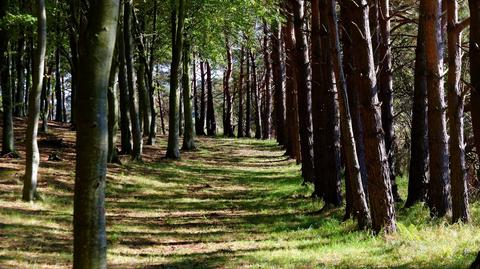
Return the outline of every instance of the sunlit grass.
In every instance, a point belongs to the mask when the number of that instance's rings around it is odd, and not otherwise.
[[[375,236],[367,231],[357,231],[353,220],[342,222],[343,209],[336,209],[317,214],[310,214],[322,208],[322,203],[310,199],[311,187],[301,185],[299,166],[286,159],[274,142],[249,139],[236,140],[220,138],[214,139],[200,138],[198,151],[182,154],[182,159],[177,161],[162,160],[165,148],[164,139],[159,139],[160,145],[148,149],[149,155],[142,164],[125,161],[123,165],[109,165],[106,194],[108,241],[108,260],[111,268],[466,268],[480,248],[480,207],[478,203],[471,204],[473,223],[465,225],[459,224],[451,225],[445,220],[431,220],[426,209],[421,204],[407,210],[397,206],[398,233],[386,236]],[[70,268],[72,260],[72,222],[74,153],[72,149],[64,149],[65,162],[53,163],[44,161],[48,148],[42,151],[42,165],[39,189],[45,200],[31,205],[20,201],[22,161],[0,162],[0,195],[0,268]],[[407,181],[401,177],[398,183],[401,195],[405,198]],[[68,140],[74,141],[72,134],[67,131]],[[54,135],[63,135],[59,130],[53,129]]]

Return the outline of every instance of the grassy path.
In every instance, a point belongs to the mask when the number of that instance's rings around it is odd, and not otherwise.
[[[399,234],[386,237],[375,237],[366,232],[356,232],[353,221],[341,222],[342,210],[333,210],[316,216],[308,214],[318,210],[322,205],[307,198],[312,189],[302,186],[298,166],[286,159],[272,141],[213,139],[201,138],[199,142],[200,151],[184,154],[181,161],[161,160],[166,145],[145,148],[145,163],[128,163],[109,166],[107,194],[107,218],[109,247],[108,258],[110,268],[465,268],[480,247],[478,203],[472,205],[474,223],[469,225],[449,225],[441,221],[430,221],[426,210],[419,206],[407,211],[399,210]],[[59,127],[53,129],[53,136],[65,139],[61,148],[43,147],[40,189],[46,201],[28,205],[20,201],[22,160],[0,160],[0,268],[67,268],[71,267],[72,235],[72,202],[74,167],[73,133]],[[60,162],[46,162],[50,152],[58,152],[64,160]],[[405,190],[405,182],[401,181],[401,191]]]

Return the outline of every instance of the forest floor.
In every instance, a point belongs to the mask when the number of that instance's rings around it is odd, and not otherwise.
[[[109,268],[466,268],[480,248],[480,204],[472,202],[473,224],[452,226],[443,220],[430,220],[427,210],[420,205],[405,211],[398,204],[398,233],[388,236],[373,236],[368,232],[356,231],[354,221],[342,222],[343,209],[335,209],[314,215],[323,205],[310,199],[311,187],[301,185],[299,166],[287,159],[273,141],[242,140],[202,138],[197,139],[199,150],[194,152],[184,152],[180,161],[162,160],[165,150],[165,138],[160,136],[158,147],[145,146],[144,163],[133,163],[124,158],[124,165],[109,165],[106,200]],[[72,261],[72,216],[74,177],[74,134],[67,126],[51,125],[49,134],[40,136],[41,162],[39,190],[45,201],[30,204],[20,201],[24,163],[22,159],[0,159],[0,268],[70,268]],[[405,197],[406,181],[399,178],[401,194]],[[63,161],[48,161],[48,156],[55,152]],[[16,128],[16,137],[23,138],[23,123]],[[25,155],[21,139],[17,141],[21,157]],[[63,138],[60,144],[45,142]]]

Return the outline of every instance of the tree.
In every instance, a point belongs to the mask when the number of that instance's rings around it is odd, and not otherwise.
[[[426,59],[425,37],[426,23],[425,1],[420,1],[419,12],[417,42],[415,51],[414,86],[412,113],[411,143],[410,156],[409,173],[408,196],[404,207],[409,207],[420,201],[424,201],[426,197],[428,165],[429,158],[428,138],[427,103]]]
[[[132,0],[127,0],[124,4],[124,15],[123,19],[124,21],[123,28],[125,51],[125,59],[127,80],[128,96],[130,117],[132,132],[133,148],[131,154],[133,160],[141,160],[142,150],[142,135],[140,125],[138,98],[138,89],[135,84],[134,77],[133,54],[132,27],[132,20],[133,4]]]
[[[238,86],[238,118],[237,137],[239,138],[244,137],[245,133],[244,126],[244,107],[243,103],[244,97],[243,98],[244,90],[244,70],[245,52],[245,48],[242,46],[240,54],[240,70]]]
[[[169,106],[169,127],[168,144],[166,158],[176,159],[180,158],[179,143],[179,81],[180,67],[182,60],[183,36],[185,16],[186,0],[181,0],[177,1],[171,0],[171,31],[172,53],[172,59],[171,64]]]
[[[340,115],[340,123],[344,150],[346,171],[348,180],[351,186],[352,192],[352,202],[355,215],[358,221],[358,225],[360,229],[366,228],[371,225],[371,220],[370,211],[368,207],[366,195],[363,187],[359,162],[357,153],[349,107],[346,81],[343,69],[340,52],[340,42],[337,19],[336,12],[336,0],[331,0],[326,2],[327,27],[329,35],[330,44],[329,46],[331,51],[333,68],[335,73],[335,77],[337,82]]]
[[[428,114],[427,112],[428,125],[429,161],[430,175],[428,189],[428,204],[432,216],[439,217],[445,216],[451,210],[451,204],[449,199],[450,191],[449,181],[448,144],[446,120],[446,111],[444,94],[443,75],[443,43],[441,33],[441,26],[442,0],[425,0],[425,17],[426,21],[425,32],[426,64],[427,86]]]
[[[227,66],[224,83],[224,95],[225,105],[224,110],[225,108],[224,117],[225,118],[224,125],[224,135],[228,137],[234,137],[232,122],[233,106],[233,97],[231,92],[230,81],[232,77],[232,65],[233,67],[232,58],[232,52],[230,43],[227,37],[225,43],[226,44],[227,58]]]
[[[480,156],[480,134],[480,78],[478,75],[480,72],[480,47],[477,45],[480,44],[480,4],[478,0],[469,0],[470,18],[470,38],[469,44],[470,64],[471,92],[471,110],[474,135],[476,151],[478,156]]]
[[[311,111],[311,82],[310,84],[311,70],[309,64],[309,55],[307,43],[307,39],[304,28],[305,28],[304,1],[302,0],[294,0],[290,2],[294,18],[295,46],[295,57],[296,55],[295,67],[297,87],[297,96],[299,125],[300,141],[302,160],[302,175],[304,179],[309,182],[313,182],[315,177],[314,173],[313,154],[313,137]]]
[[[282,46],[281,24],[277,21],[273,25],[271,32],[272,32],[271,37],[272,51],[271,55],[272,69],[273,86],[274,104],[273,106],[275,118],[275,129],[277,142],[284,147],[286,143],[285,130],[285,96],[284,92],[285,88],[283,69],[284,69],[284,63],[282,57],[283,52],[282,50],[283,44]]]
[[[297,163],[301,162],[299,130],[297,91],[297,87],[295,67],[295,45],[296,41],[295,37],[293,17],[290,11],[288,3],[285,6],[287,20],[285,25],[282,29],[285,46],[286,58],[286,122],[288,122],[286,140],[286,155],[296,159]]]
[[[183,93],[183,99],[185,119],[184,137],[182,149],[185,150],[193,150],[196,148],[194,140],[194,126],[192,115],[192,110],[190,94],[190,78],[189,74],[190,70],[190,63],[191,59],[189,49],[190,51],[190,46],[188,42],[184,42],[183,61],[182,87]]]
[[[270,139],[271,134],[272,116],[271,118],[272,111],[271,98],[272,100],[271,93],[272,95],[271,86],[272,69],[270,59],[271,59],[270,54],[270,41],[269,34],[266,23],[264,23],[263,30],[264,30],[263,35],[264,33],[263,40],[263,55],[265,75],[264,82],[265,88],[263,102],[264,100],[264,109],[262,113],[262,121],[263,125],[262,136],[263,139]]]
[[[206,64],[207,74],[206,86],[207,88],[207,108],[206,113],[207,131],[207,135],[211,136],[215,136],[216,134],[216,122],[214,106],[213,93],[213,88],[212,73],[210,64],[207,60]]]
[[[25,201],[33,201],[37,196],[36,188],[37,184],[38,170],[40,161],[40,157],[37,140],[38,126],[40,115],[40,97],[42,89],[45,57],[47,41],[46,36],[47,28],[46,19],[45,0],[36,0],[37,26],[37,44],[33,61],[33,86],[29,94],[28,117],[26,136],[26,164],[22,199]]]
[[[2,149],[1,154],[5,155],[9,154],[15,157],[17,156],[14,143],[13,114],[12,86],[10,82],[10,62],[8,54],[9,36],[9,30],[2,27],[0,29],[0,36],[2,36],[0,43],[0,84],[2,91],[3,118],[2,139]],[[4,0],[0,5],[0,20],[3,20],[7,14],[9,7],[9,0]]]
[[[448,40],[448,63],[449,67],[448,72],[447,90],[448,94],[448,113],[450,132],[449,146],[450,152],[451,186],[452,198],[452,216],[453,222],[462,221],[469,222],[468,201],[467,178],[465,159],[464,126],[463,120],[464,116],[464,108],[462,92],[460,86],[462,59],[461,51],[462,29],[459,28],[458,19],[458,5],[456,0],[447,1],[448,32],[447,36]]]
[[[382,128],[380,104],[378,98],[377,83],[376,79],[372,45],[368,18],[368,7],[365,0],[355,0],[346,3],[346,7],[352,10],[352,23],[357,25],[358,30],[353,32],[352,39],[357,48],[354,58],[354,63],[356,71],[364,75],[360,77],[358,88],[360,106],[360,110],[364,131],[365,154],[367,166],[369,199],[372,216],[372,228],[376,233],[383,229],[387,233],[396,231],[394,202],[393,200],[388,162],[384,142],[384,133]]]
[[[108,124],[107,119],[108,109],[107,92],[109,81],[110,68],[105,68],[105,65],[110,66],[113,57],[119,8],[119,0],[103,0],[101,1],[83,1],[84,18],[82,20],[79,43],[79,81],[77,125],[78,126],[76,147],[77,151],[74,205],[74,268],[106,268],[106,250],[107,246],[105,226],[105,214],[104,195],[108,146]]]

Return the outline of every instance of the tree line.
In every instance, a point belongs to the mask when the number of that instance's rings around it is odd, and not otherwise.
[[[158,129],[169,136],[165,158],[179,159],[183,150],[196,150],[195,135],[237,137],[274,138],[300,166],[304,182],[313,185],[313,197],[324,201],[326,207],[339,207],[346,201],[345,218],[355,217],[360,229],[371,228],[375,233],[396,231],[396,203],[404,200],[407,208],[424,201],[435,219],[451,215],[452,222],[469,222],[469,177],[478,164],[480,141],[480,4],[477,0],[465,2],[450,0],[391,1],[387,0],[267,0],[261,1],[183,0],[135,2],[131,0],[71,1],[64,3],[55,0],[17,1],[5,0],[0,3],[0,80],[3,116],[2,156],[20,157],[16,149],[13,124],[15,117],[27,117],[25,169],[23,200],[30,201],[41,198],[36,189],[40,156],[37,138],[38,132],[48,132],[48,121],[70,122],[77,135],[77,154],[74,205],[74,266],[80,268],[102,268],[106,266],[106,246],[104,194],[107,162],[120,162],[119,155],[130,155],[132,160],[141,161],[144,142],[152,146],[156,141]],[[408,197],[400,197],[396,181],[403,173],[408,174]]]

